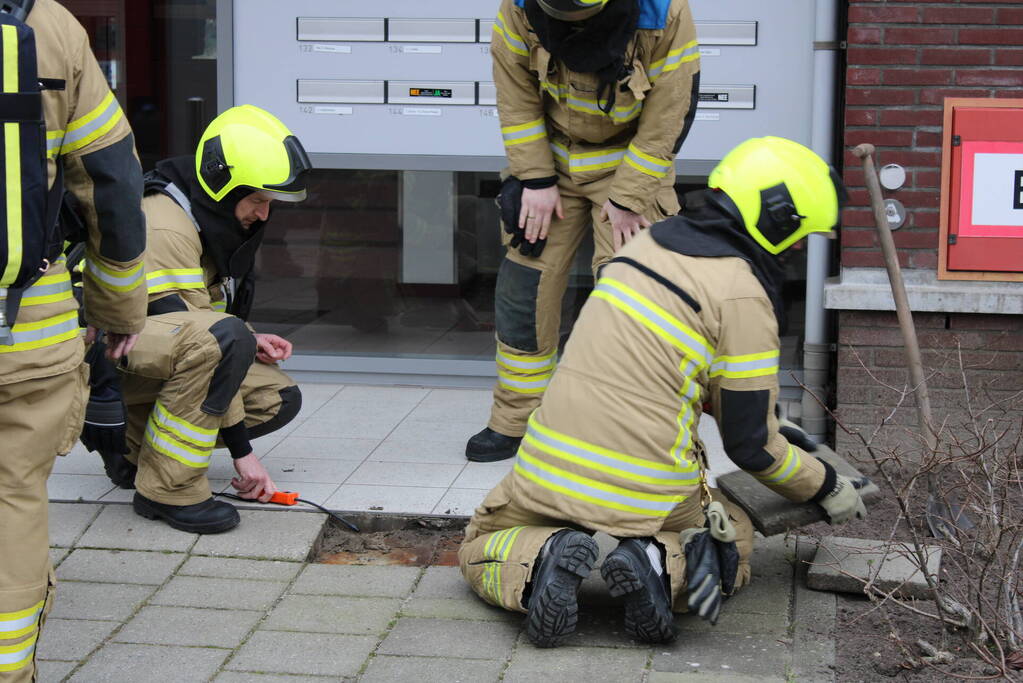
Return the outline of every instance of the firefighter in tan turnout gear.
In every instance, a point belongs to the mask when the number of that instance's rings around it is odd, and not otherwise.
[[[244,322],[252,303],[254,261],[273,200],[296,202],[305,199],[305,176],[311,165],[301,144],[276,117],[257,107],[245,105],[226,110],[208,126],[194,155],[161,161],[146,178],[145,210],[149,239],[145,278],[149,293],[148,320],[137,345],[115,373],[94,366],[90,410],[98,419],[88,420],[82,441],[103,455],[111,479],[125,488],[137,487],[133,509],[143,517],[165,519],[174,529],[211,534],[231,529],[241,521],[233,505],[212,498],[206,474],[215,445],[228,447],[238,476],[232,482],[240,497],[267,502],[276,488],[249,441],[287,425],[299,411],[302,396],[296,384],[275,365],[291,356],[291,344],[277,335],[256,333]],[[127,409],[126,442],[121,393]]]
[[[495,25],[491,47],[501,129],[511,176],[502,186],[501,199],[507,254],[499,270],[495,299],[498,380],[495,386],[492,413],[487,427],[467,442],[467,459],[486,462],[512,457],[556,365],[562,300],[576,250],[593,225],[594,271],[639,230],[678,212],[673,161],[689,131],[698,98],[699,49],[688,0],[503,0]]]
[[[41,181],[34,191],[18,173],[18,123],[3,123],[5,201],[0,212],[0,231],[6,231],[8,243],[17,233],[16,221],[30,218],[16,213],[18,192],[51,192],[49,207],[59,206],[61,180],[82,205],[88,234],[84,285],[90,339],[101,327],[111,341],[111,355],[119,356],[133,344],[145,320],[145,295],[142,260],[146,229],[141,211],[142,174],[129,125],[92,54],[84,28],[55,0],[0,2],[0,46],[3,60],[1,120],[29,100],[38,112],[39,94],[17,96],[40,86],[45,138],[36,137]],[[36,677],[34,654],[41,626],[52,602],[54,581],[48,557],[47,479],[56,455],[68,453],[80,433],[88,390],[76,301],[58,241],[39,268],[43,274],[14,301],[11,290],[0,288],[0,418],[0,590],[0,681],[31,681]]]
[[[780,433],[773,409],[777,395],[782,272],[774,256],[812,232],[829,232],[837,223],[842,184],[827,164],[804,146],[779,138],[756,138],[741,144],[726,156],[709,177],[709,188],[691,199],[681,215],[658,223],[632,240],[602,270],[538,410],[531,417],[513,469],[486,498],[471,519],[459,555],[462,574],[486,602],[528,614],[527,635],[538,646],[553,646],[574,630],[577,616],[576,591],[596,560],[598,547],[589,534],[599,530],[623,540],[600,568],[612,595],[624,597],[625,627],[630,636],[653,643],[675,639],[672,611],[694,610],[713,623],[723,596],[749,581],[753,529],[747,516],[719,493],[734,535],[709,555],[690,541],[705,522],[701,505],[698,424],[706,403],[717,421],[728,457],[766,486],[794,502],[820,503],[833,525],[866,513],[853,483],[804,450]]]

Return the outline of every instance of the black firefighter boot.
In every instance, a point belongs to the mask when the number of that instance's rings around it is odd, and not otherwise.
[[[554,647],[574,632],[578,616],[577,593],[582,580],[589,575],[598,555],[598,546],[592,537],[583,532],[565,529],[554,534],[545,545],[533,574],[528,602],[527,625],[526,633],[532,643],[541,648]]]
[[[212,497],[197,504],[178,506],[160,503],[151,500],[136,491],[133,501],[134,511],[141,516],[150,519],[163,519],[173,528],[191,533],[210,534],[227,531],[237,526],[240,522],[240,517],[235,507],[223,501],[217,501]]]
[[[468,440],[466,447],[466,458],[471,461],[478,462],[494,462],[514,457],[523,437],[512,437],[504,435],[486,427]]]
[[[601,573],[613,597],[624,596],[625,630],[630,637],[647,643],[666,643],[674,641],[677,637],[667,585],[667,576],[656,571],[647,552],[647,547],[653,540],[649,538],[629,538],[621,541],[616,549],[609,553],[601,567]]]

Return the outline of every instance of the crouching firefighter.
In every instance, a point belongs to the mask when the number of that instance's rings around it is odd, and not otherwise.
[[[53,597],[54,579],[48,555],[47,480],[57,455],[69,453],[80,433],[88,393],[83,341],[69,274],[61,250],[64,237],[56,221],[63,187],[76,197],[84,210],[89,264],[83,283],[90,339],[99,327],[106,330],[116,354],[131,346],[145,321],[145,294],[141,260],[145,245],[145,224],[141,211],[142,171],[135,154],[132,132],[90,49],[85,30],[64,7],[53,0],[0,0],[0,149],[4,153],[0,186],[0,443],[0,656],[0,682],[36,680],[35,655],[37,640]]]
[[[254,262],[273,200],[296,202],[305,199],[304,178],[311,165],[301,144],[279,120],[265,111],[248,104],[227,110],[208,125],[194,156],[163,160],[146,177],[143,210],[147,218],[149,242],[145,278],[149,296],[147,323],[135,348],[114,371],[100,362],[93,364],[92,391],[82,441],[91,450],[99,450],[112,481],[125,488],[137,488],[132,505],[140,516],[167,521],[173,528],[196,533],[218,533],[233,528],[241,521],[233,505],[212,499],[206,473],[214,447],[228,447],[238,476],[231,482],[242,498],[266,502],[276,489],[269,475],[254,453],[249,440],[273,432],[290,422],[300,410],[301,394],[294,382],[276,366],[291,355],[292,344],[273,334],[255,334],[245,321],[252,304]]]
[[[790,501],[819,503],[833,525],[866,513],[854,484],[796,444],[810,445],[806,436],[785,438],[773,411],[777,398],[782,271],[773,257],[812,232],[830,232],[837,222],[842,185],[826,163],[807,148],[788,140],[769,137],[749,140],[728,153],[709,177],[709,187],[688,202],[682,215],[660,222],[633,238],[602,270],[539,408],[532,414],[512,471],[488,495],[470,521],[459,556],[462,573],[477,594],[491,604],[527,614],[527,636],[538,646],[554,646],[575,630],[577,618],[577,589],[597,560],[597,546],[590,534],[599,530],[621,539],[600,568],[611,595],[623,597],[625,630],[631,637],[648,642],[669,642],[677,636],[672,611],[692,611],[715,623],[724,596],[749,582],[753,532],[749,518],[722,494],[701,486],[702,450],[696,428],[706,403],[718,422],[727,454],[735,464]]]

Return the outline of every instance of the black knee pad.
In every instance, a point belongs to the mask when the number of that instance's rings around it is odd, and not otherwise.
[[[249,435],[252,439],[274,432],[290,423],[300,411],[302,403],[301,391],[298,386],[290,386],[280,390],[281,404],[276,415],[268,421],[248,428]]]
[[[216,340],[222,357],[217,365],[210,382],[208,393],[201,407],[202,411],[208,414],[220,416],[227,412],[231,401],[239,389],[254,359],[257,347],[255,337],[242,320],[233,316],[222,319],[209,328],[209,332]]]
[[[542,271],[522,265],[505,258],[500,266],[495,293],[495,321],[498,340],[515,349],[527,352],[534,352],[538,350],[538,344],[536,332],[536,308],[538,288]]]

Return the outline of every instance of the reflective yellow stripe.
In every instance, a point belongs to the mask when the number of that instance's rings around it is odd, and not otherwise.
[[[59,302],[73,298],[70,276],[66,271],[55,275],[50,275],[39,278],[24,294],[21,301],[21,307],[26,307]]]
[[[213,448],[200,450],[179,442],[173,441],[165,437],[157,431],[151,415],[144,433],[145,441],[156,451],[181,463],[186,466],[196,469],[203,469],[208,467]]]
[[[626,163],[640,172],[655,178],[665,178],[671,168],[672,162],[657,158],[646,153],[638,149],[634,144],[630,144],[624,158]]]
[[[82,148],[109,132],[123,117],[123,113],[112,92],[108,92],[99,105],[84,116],[77,119],[68,125],[60,151],[61,154],[67,154]]]
[[[202,289],[206,287],[203,270],[199,268],[184,268],[182,269],[163,269],[150,272],[146,274],[147,288],[148,293],[153,294],[171,290],[188,289]]]
[[[193,444],[196,448],[211,448],[215,445],[218,431],[217,429],[204,428],[193,424],[172,414],[161,402],[157,400],[151,415],[153,422],[163,430],[168,431],[187,443]]]
[[[529,374],[528,371],[533,370],[541,371],[554,368],[556,365],[556,351],[542,356],[529,356],[513,354],[502,350],[499,347],[496,359],[497,363],[510,369],[519,371],[525,374]]]
[[[214,311],[221,312],[226,312],[226,301],[215,301],[211,302],[211,306]]]
[[[20,637],[29,633],[36,629],[45,601],[41,600],[31,607],[16,612],[0,613],[0,640],[7,640]]]
[[[133,267],[124,271],[116,271],[109,268],[94,259],[87,259],[84,272],[89,275],[92,280],[104,288],[115,292],[127,292],[132,290],[140,284],[144,277],[143,263],[141,261]]]
[[[22,323],[14,325],[11,329],[14,341],[13,345],[0,345],[0,354],[24,351],[47,347],[75,338],[80,334],[77,311],[73,311],[32,323]]]
[[[58,129],[59,130],[48,130],[46,134],[47,146],[47,156],[50,158],[55,158],[59,152],[66,131]]]
[[[648,78],[653,84],[662,75],[678,69],[682,64],[694,61],[699,59],[699,48],[697,40],[693,40],[681,47],[670,51],[666,57],[651,64],[647,72]]]
[[[20,130],[19,123],[4,123],[4,153],[7,223],[6,228],[8,253],[7,262],[0,278],[0,287],[7,287],[14,282],[21,268],[23,255],[22,230],[22,204]],[[19,88],[18,68],[19,50],[16,27],[6,24],[2,26],[3,63],[3,93],[17,93]]]
[[[776,375],[778,371],[780,351],[778,349],[752,354],[729,356],[720,356],[715,358],[712,364],[709,375],[710,377],[745,378]]]
[[[29,639],[13,645],[0,646],[0,672],[7,672],[20,670],[25,666],[32,661],[35,646],[38,636],[38,631]]]
[[[695,406],[701,402],[702,390],[696,378],[700,369],[699,365],[688,358],[684,358],[680,365],[680,372],[683,377],[682,385],[678,393],[681,403],[680,411],[675,419],[679,429],[671,450],[672,457],[677,463],[689,462],[686,456],[693,441],[692,436],[697,429],[695,424],[696,416]]]
[[[544,119],[542,118],[525,123],[500,128],[505,146],[512,146],[546,138],[546,128]]]
[[[529,52],[526,44],[522,37],[507,28],[505,19],[500,11],[493,26],[493,32],[500,36],[508,49],[514,53],[523,56],[528,56]]]
[[[790,480],[801,468],[802,464],[800,456],[791,445],[788,447],[786,457],[780,466],[771,475],[763,474],[753,474],[756,478],[766,484],[777,485],[783,484]]]

